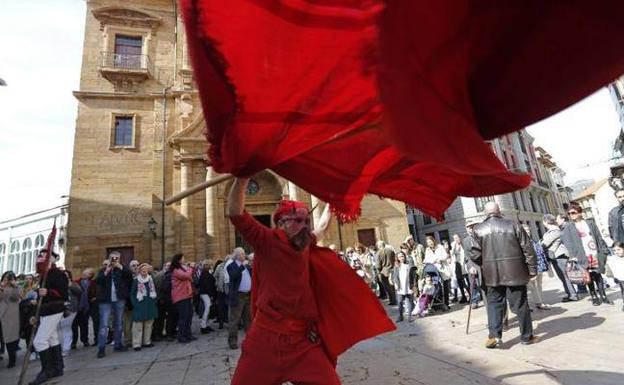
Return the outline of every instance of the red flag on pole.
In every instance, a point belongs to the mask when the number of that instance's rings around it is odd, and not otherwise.
[[[528,186],[531,177],[508,172],[484,140],[521,128],[564,108],[624,72],[624,61],[618,37],[623,35],[624,1],[524,2],[445,0],[432,4],[423,0],[181,0],[190,52],[208,129],[209,155],[215,171],[244,177],[269,168],[329,203],[348,217],[356,217],[363,194],[370,193],[400,200],[438,217],[457,196],[486,196],[512,191]]]
[[[53,250],[55,240],[57,231],[56,224],[56,220],[55,220],[51,231],[49,235],[46,243],[45,252],[38,255],[36,263],[36,270],[38,274],[42,277],[46,276],[48,271],[50,267],[50,257]]]

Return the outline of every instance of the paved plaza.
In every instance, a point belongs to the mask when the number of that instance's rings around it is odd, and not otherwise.
[[[553,385],[612,385],[624,383],[624,317],[619,292],[611,289],[608,295],[616,304],[593,307],[587,298],[575,303],[559,304],[558,280],[545,277],[544,296],[553,309],[533,312],[536,332],[542,339],[539,344],[528,346],[521,345],[515,316],[510,319],[510,330],[505,333],[502,349],[488,350],[482,346],[487,335],[485,308],[480,308],[472,312],[470,335],[465,334],[468,307],[456,305],[450,312],[416,320],[413,324],[401,322],[397,331],[360,343],[345,354],[339,360],[338,370],[344,385],[435,385],[501,384],[520,385],[528,384]],[[66,359],[66,375],[55,382],[64,385],[102,384],[147,385],[184,384],[229,385],[240,351],[228,350],[226,332],[222,330],[205,336],[190,344],[158,343],[156,347],[139,352],[113,353],[111,348],[105,359],[95,359],[96,348],[79,348]],[[18,369],[7,370],[3,367],[0,371],[0,385],[17,384]],[[29,380],[34,377],[39,368],[38,362],[32,362],[29,371]],[[396,308],[387,308],[391,318],[396,318]]]

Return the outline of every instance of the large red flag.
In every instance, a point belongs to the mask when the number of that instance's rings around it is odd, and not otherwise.
[[[46,276],[48,271],[50,267],[50,257],[53,250],[55,240],[57,231],[56,224],[56,220],[55,220],[51,231],[49,235],[46,243],[45,252],[40,254],[37,258],[36,263],[36,271],[42,278]]]
[[[344,216],[357,217],[360,201],[366,192],[401,200],[438,217],[458,195],[476,196],[507,192],[524,187],[530,182],[529,176],[509,173],[478,134],[447,138],[445,128],[432,126],[430,131],[413,130],[410,140],[420,140],[408,151],[399,151],[390,143],[377,83],[380,15],[383,9],[380,1],[312,2],[298,1],[243,1],[182,0],[189,45],[205,116],[209,126],[210,158],[216,171],[243,176],[270,168],[331,204]],[[430,159],[419,154],[433,149],[448,161]],[[447,142],[464,144],[459,153],[449,154],[449,149],[458,150]]]

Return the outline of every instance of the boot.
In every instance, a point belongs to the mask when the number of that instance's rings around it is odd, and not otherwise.
[[[7,343],[6,345],[6,349],[8,353],[8,357],[9,359],[7,368],[11,368],[15,367],[16,363],[16,354],[18,345],[18,341],[13,341],[15,342]]]
[[[33,381],[29,382],[29,385],[39,385],[44,383],[53,377],[51,362],[51,349],[47,349],[40,352],[38,352],[41,364],[41,370]]]
[[[602,302],[608,304],[613,305],[614,303],[607,297],[605,289],[605,285],[604,282],[598,284],[598,291],[600,295]]]
[[[64,364],[61,345],[57,345],[50,348],[51,352],[51,362],[53,377],[63,376],[64,372]]]
[[[595,292],[592,291],[591,293],[592,301],[593,306],[598,306],[602,303],[600,299]]]

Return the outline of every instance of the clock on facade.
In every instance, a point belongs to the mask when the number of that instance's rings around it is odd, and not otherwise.
[[[255,195],[259,192],[260,188],[259,184],[255,181],[256,180],[251,179],[248,184],[247,189],[247,194],[250,195]]]

